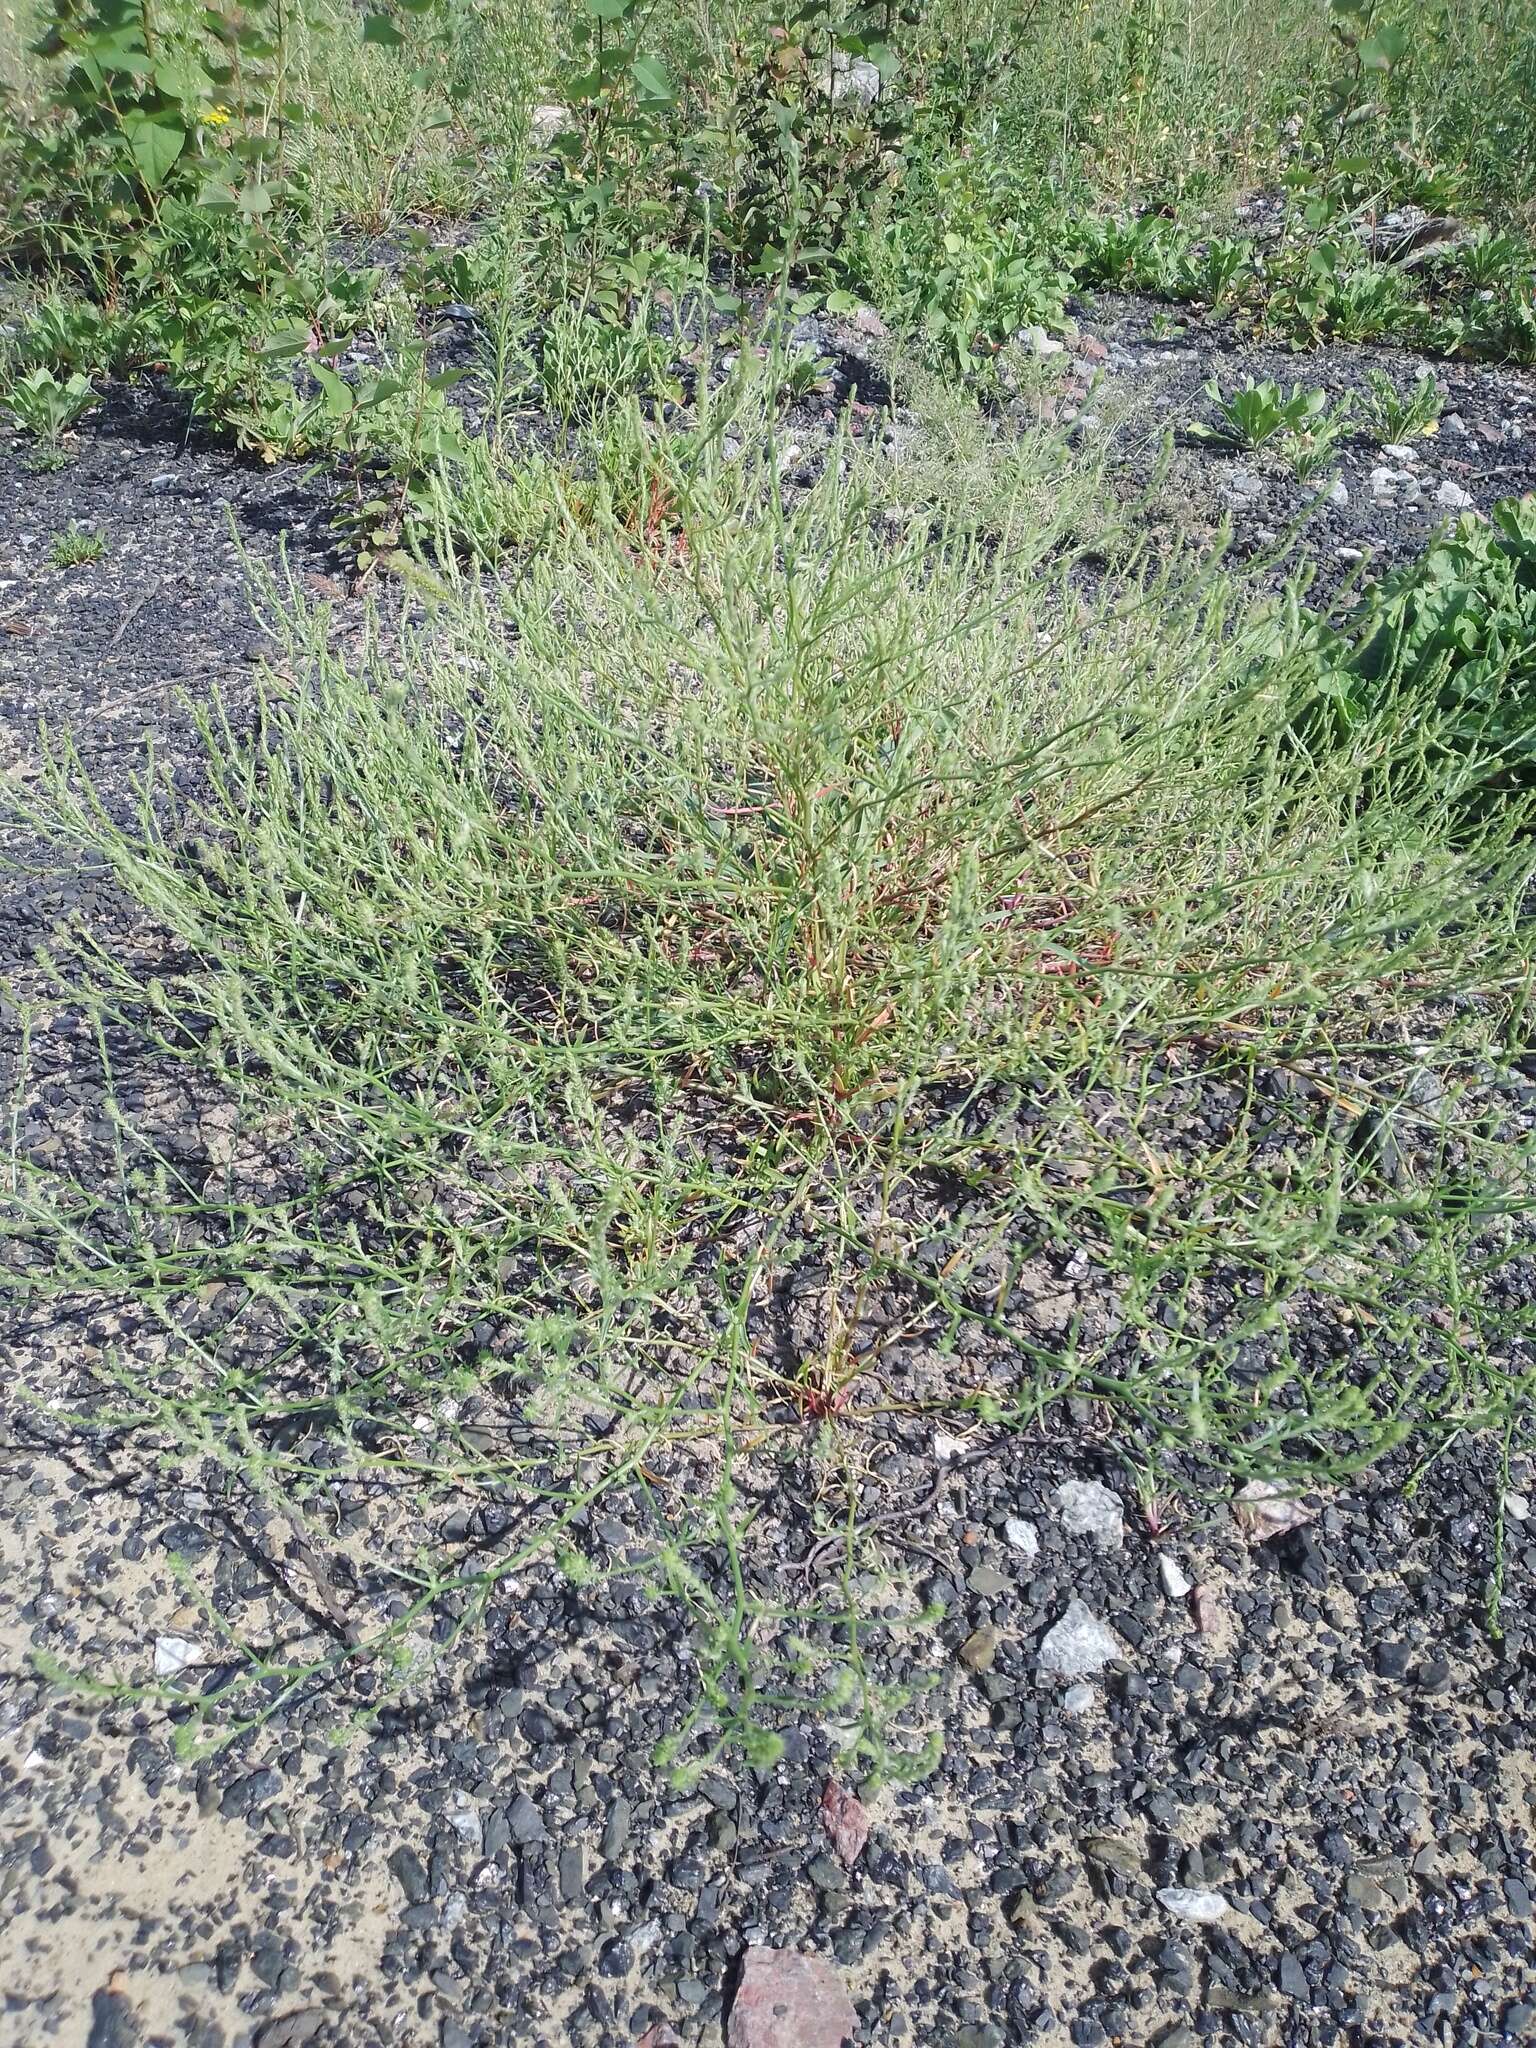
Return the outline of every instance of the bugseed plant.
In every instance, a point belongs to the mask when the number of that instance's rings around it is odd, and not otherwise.
[[[880,1639],[931,1616],[919,1575],[861,1511],[860,1476],[882,1444],[1027,1430],[1072,1400],[1166,1488],[1265,1474],[1329,1475],[1517,1413],[1534,1371],[1514,1272],[1531,1169],[1485,1091],[1526,1031],[1533,798],[1468,809],[1438,770],[1434,707],[1386,677],[1326,746],[1295,715],[1317,689],[1317,659],[1292,604],[1261,604],[1205,566],[1144,568],[1132,551],[1086,596],[1072,538],[1086,483],[1047,441],[1002,530],[916,518],[890,540],[887,473],[845,441],[801,494],[785,490],[767,390],[734,412],[735,459],[707,423],[668,470],[661,525],[546,471],[554,509],[538,550],[490,578],[443,554],[424,616],[349,660],[296,588],[267,586],[263,605],[284,650],[250,725],[203,713],[204,794],[147,773],[136,818],[109,811],[61,736],[29,822],[105,866],[166,940],[145,952],[64,934],[52,973],[99,1027],[107,1076],[124,1033],[185,1067],[234,1133],[214,1159],[169,1146],[123,1102],[106,1186],[13,1147],[5,1190],[11,1278],[25,1291],[131,1303],[157,1341],[102,1347],[82,1417],[197,1465],[223,1512],[290,1517],[333,1624],[288,1651],[235,1641],[217,1684],[164,1687],[191,1748],[322,1684],[369,1713],[490,1616],[536,1557],[594,1573],[581,1533],[596,1503],[624,1499],[653,1534],[630,1573],[692,1626],[700,1667],[697,1712],[666,1753],[685,1772],[734,1739],[769,1760],[783,1720],[815,1703],[865,1770],[918,1770],[927,1755],[921,1697],[882,1678]],[[466,1506],[499,1517],[472,1547],[444,1533]]]

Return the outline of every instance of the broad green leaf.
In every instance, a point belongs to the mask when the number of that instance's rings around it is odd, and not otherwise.
[[[638,97],[643,100],[653,102],[670,102],[674,96],[674,90],[664,64],[656,57],[643,53],[633,60],[630,69]]]
[[[292,359],[305,353],[314,339],[309,327],[296,326],[275,331],[260,346],[258,352],[261,357],[271,360]]]
[[[187,129],[179,117],[168,112],[153,114],[135,110],[122,116],[122,131],[140,176],[148,190],[158,190],[185,147],[188,139]]]
[[[373,13],[364,17],[362,32],[362,41],[386,47],[400,47],[404,39],[397,25],[387,14]]]
[[[152,68],[137,28],[130,28],[114,33],[93,37],[87,46],[78,51],[80,62],[99,80],[109,71],[125,71],[137,77],[148,77]]]
[[[153,74],[156,85],[167,97],[193,103],[200,101],[210,88],[211,81],[202,64],[189,53],[178,53],[169,57],[160,57],[154,64]]]
[[[588,14],[600,20],[610,22],[621,20],[629,10],[633,0],[583,0]]]
[[[323,394],[326,412],[331,418],[339,420],[347,417],[353,411],[356,401],[353,389],[336,371],[317,361],[310,366]]]
[[[1359,54],[1361,63],[1369,70],[1389,70],[1402,60],[1409,47],[1409,37],[1402,28],[1387,26],[1373,32],[1360,46]]]

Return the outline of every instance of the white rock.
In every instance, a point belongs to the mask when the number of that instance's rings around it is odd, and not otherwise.
[[[1038,325],[1032,325],[1021,330],[1018,339],[1025,346],[1038,358],[1065,354],[1065,343],[1048,334],[1044,328]]]
[[[1068,1688],[1062,1697],[1062,1709],[1068,1714],[1079,1717],[1093,1710],[1098,1697],[1093,1687],[1085,1683],[1076,1683]]]
[[[1313,493],[1315,499],[1327,501],[1341,507],[1346,506],[1350,500],[1347,487],[1341,478],[1334,478],[1325,484],[1319,485]]]
[[[1471,494],[1460,485],[1451,480],[1445,480],[1439,486],[1436,492],[1436,502],[1441,507],[1450,510],[1465,510],[1471,508],[1474,502]]]
[[[1010,1517],[1005,1521],[1004,1532],[1009,1546],[1021,1553],[1026,1560],[1031,1560],[1038,1556],[1040,1548],[1039,1536],[1034,1523],[1026,1518]]]
[[[1506,1491],[1503,1496],[1503,1511],[1512,1519],[1523,1522],[1529,1518],[1531,1511],[1531,1503],[1528,1496],[1518,1492]]]
[[[1185,1600],[1193,1590],[1193,1582],[1175,1558],[1165,1553],[1160,1553],[1158,1559],[1160,1580],[1166,1597],[1171,1601]]]
[[[936,1431],[933,1440],[934,1455],[940,1460],[946,1462],[951,1461],[959,1455],[963,1447],[962,1441],[942,1431]]]
[[[558,135],[568,131],[574,126],[573,117],[566,107],[556,104],[547,104],[533,108],[530,120],[530,136],[536,148],[547,148]]]
[[[1171,1913],[1177,1917],[1207,1924],[1213,1923],[1223,1918],[1229,1910],[1228,1902],[1222,1893],[1212,1891],[1175,1886],[1161,1889],[1156,1894],[1158,1901]]]
[[[1092,1612],[1081,1599],[1073,1599],[1062,1617],[1043,1637],[1039,1647],[1038,1667],[1042,1672],[1074,1679],[1095,1675],[1109,1663],[1123,1655],[1124,1645]]]
[[[664,1930],[660,1922],[653,1918],[630,1929],[626,1938],[634,1954],[638,1957],[643,1957],[661,1941]]]
[[[482,1842],[483,1829],[480,1811],[472,1799],[462,1789],[456,1788],[451,1798],[445,1817],[453,1830],[466,1844],[478,1850]]]
[[[821,82],[821,88],[834,102],[849,99],[868,105],[880,95],[882,80],[878,66],[866,59],[853,56],[843,50],[835,49],[831,52],[829,70]]]
[[[156,1638],[154,1646],[154,1668],[156,1676],[166,1678],[178,1675],[201,1660],[200,1646],[191,1640],[175,1636],[167,1635]]]
[[[1063,1525],[1069,1534],[1089,1536],[1101,1551],[1117,1551],[1122,1547],[1124,1536],[1124,1511],[1120,1497],[1100,1482],[1069,1480],[1056,1487],[1052,1498],[1060,1513]]]
[[[1418,452],[1411,445],[1404,443],[1384,444],[1382,452],[1387,457],[1398,464],[1412,466],[1418,460]]]

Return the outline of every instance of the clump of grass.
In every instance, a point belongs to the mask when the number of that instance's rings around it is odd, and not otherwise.
[[[118,823],[60,742],[35,823],[98,858],[176,943],[166,967],[73,934],[56,970],[95,1014],[194,1068],[237,1106],[245,1149],[207,1176],[175,1161],[122,1110],[118,1179],[104,1191],[17,1156],[7,1189],[16,1262],[28,1287],[129,1293],[158,1312],[170,1341],[159,1364],[103,1369],[90,1411],[283,1501],[324,1554],[323,1504],[365,1477],[410,1478],[405,1528],[370,1566],[403,1594],[310,1655],[253,1658],[181,1712],[240,1718],[417,1640],[455,1641],[534,1555],[586,1570],[573,1530],[604,1494],[643,1494],[662,1529],[648,1573],[692,1618],[701,1652],[700,1722],[669,1753],[680,1765],[734,1731],[769,1756],[775,1721],[825,1694],[864,1760],[899,1769],[913,1702],[883,1689],[870,1631],[923,1618],[837,1481],[899,1420],[1023,1430],[1068,1397],[1097,1403],[1127,1460],[1196,1484],[1261,1473],[1341,1474],[1390,1449],[1514,1415],[1531,1382],[1496,1274],[1513,1257],[1529,1173],[1468,1083],[1515,1031],[1528,974],[1531,798],[1469,814],[1434,762],[1433,712],[1387,683],[1336,746],[1306,747],[1292,716],[1316,672],[1294,612],[1253,613],[1221,578],[1136,569],[1091,601],[1075,579],[1068,492],[1033,491],[1001,541],[937,519],[888,544],[873,467],[845,446],[801,497],[784,492],[766,397],[735,461],[705,429],[647,518],[602,492],[561,495],[539,551],[495,583],[442,560],[431,614],[390,655],[346,662],[297,592],[268,591],[293,687],[266,695],[253,734],[205,717],[206,798],[149,779],[137,819]],[[490,1496],[523,1504],[519,1536],[465,1561],[430,1540],[439,1503]],[[811,1463],[834,1488],[822,1512],[765,1511],[775,1470]],[[833,1559],[831,1588],[785,1579],[784,1550],[812,1535]],[[1040,1305],[1067,1270],[1075,1304],[1052,1322]]]
[[[53,536],[49,546],[49,562],[54,568],[61,569],[84,565],[100,559],[106,551],[106,535],[99,529],[84,529],[75,521],[68,528]]]

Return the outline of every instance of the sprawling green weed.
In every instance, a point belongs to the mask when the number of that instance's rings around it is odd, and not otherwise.
[[[333,463],[362,567],[398,567],[413,611],[343,660],[319,608],[288,586],[264,591],[283,653],[249,729],[205,706],[203,795],[148,773],[129,822],[94,793],[62,735],[28,822],[106,868],[170,943],[152,958],[61,933],[52,971],[103,1029],[137,1036],[222,1098],[241,1140],[221,1161],[190,1159],[113,1096],[115,1155],[105,1181],[13,1149],[4,1174],[7,1253],[24,1290],[131,1298],[160,1325],[154,1361],[101,1354],[83,1412],[200,1469],[230,1509],[277,1505],[337,1560],[382,1491],[399,1504],[337,1581],[367,1588],[324,1642],[233,1646],[229,1676],[199,1699],[169,1690],[191,1742],[327,1682],[372,1707],[477,1624],[533,1558],[592,1573],[571,1531],[608,1494],[644,1503],[657,1534],[645,1582],[686,1614],[700,1652],[699,1709],[671,1756],[695,1765],[728,1735],[770,1762],[776,1721],[815,1706],[875,1770],[922,1766],[921,1701],[884,1685],[870,1644],[932,1616],[856,1515],[861,1463],[889,1430],[1028,1429],[1064,1402],[1090,1402],[1126,1463],[1192,1488],[1257,1474],[1341,1475],[1403,1443],[1519,1421],[1532,1389],[1512,1290],[1532,1163],[1500,1119],[1497,1075],[1528,1039],[1532,808],[1530,519],[1459,528],[1351,620],[1331,624],[1178,557],[1157,571],[1053,433],[982,417],[1021,397],[1020,329],[1062,325],[1073,286],[1145,290],[1305,340],[1393,336],[1469,353],[1535,357],[1529,109],[1504,107],[1494,149],[1473,134],[1483,82],[1532,76],[1530,8],[1402,10],[1381,0],[1081,8],[638,5],[638,0],[367,13],[251,8],[192,21],[112,0],[55,1],[40,62],[17,72],[0,146],[19,195],[8,251],[36,301],[15,335],[9,409],[55,448],[107,374],[153,372],[253,455]],[[778,407],[821,396],[822,357],[788,348],[788,312],[873,305],[895,331],[888,367],[914,413],[888,456],[838,435],[815,470],[786,458]],[[1307,383],[1211,393],[1210,437],[1323,471],[1345,423]],[[764,363],[710,389],[716,326],[773,278],[787,286]],[[468,1555],[445,1537],[446,1510],[487,1497],[528,1510],[522,1533]],[[1275,238],[1228,233],[1235,191],[1284,169],[1288,210]],[[1376,388],[1376,430],[1425,430],[1437,399]]]
[[[922,1625],[922,1603],[851,1512],[860,1445],[898,1421],[1021,1430],[1069,1397],[1098,1403],[1127,1454],[1196,1485],[1234,1473],[1343,1473],[1392,1447],[1511,1417],[1529,1392],[1496,1276],[1529,1196],[1529,1169],[1467,1085],[1516,1035],[1529,966],[1530,794],[1469,812],[1456,779],[1415,772],[1434,753],[1417,672],[1395,662],[1327,746],[1297,744],[1296,708],[1316,661],[1300,623],[1202,575],[1136,568],[1091,602],[1074,577],[1072,480],[1048,441],[1001,537],[919,518],[891,543],[885,470],[850,446],[798,497],[780,483],[769,380],[734,401],[732,445],[706,431],[639,520],[623,491],[551,490],[540,543],[494,580],[442,553],[428,615],[389,654],[341,659],[314,607],[290,590],[267,593],[283,664],[251,734],[205,715],[206,798],[151,779],[126,825],[99,804],[61,739],[32,822],[99,859],[176,945],[148,960],[69,934],[56,971],[90,1012],[189,1066],[236,1107],[241,1146],[210,1172],[175,1163],[122,1107],[118,1177],[105,1189],[15,1155],[5,1187],[13,1258],[25,1287],[133,1294],[165,1327],[160,1364],[102,1362],[88,1410],[289,1507],[322,1553],[333,1486],[409,1475],[402,1522],[375,1558],[404,1598],[284,1661],[254,1654],[186,1711],[205,1732],[373,1660],[416,1673],[421,1630],[456,1641],[532,1557],[566,1555],[572,1519],[605,1494],[666,1494],[652,1588],[683,1602],[704,1655],[700,1719],[673,1761],[702,1758],[731,1728],[767,1758],[777,1722],[817,1699],[867,1763],[917,1768],[919,1706],[881,1693],[875,1627]],[[806,1531],[837,1567],[802,1587],[753,1532],[788,1470],[813,1471],[829,1502]],[[432,1539],[434,1506],[488,1491],[535,1504],[522,1534],[466,1560]],[[1041,1319],[1064,1264],[1078,1277],[1058,1320]],[[1421,1305],[1450,1299],[1459,1319],[1443,1342]],[[283,1419],[299,1413],[326,1450],[294,1446]],[[809,1321],[781,1308],[814,1275]]]

